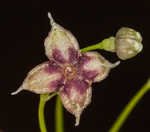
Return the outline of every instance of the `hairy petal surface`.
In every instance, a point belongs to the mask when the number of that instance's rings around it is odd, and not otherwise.
[[[61,76],[60,68],[56,63],[52,62],[47,62],[43,63],[37,66],[30,71],[27,75],[27,76],[24,81],[20,88],[15,92],[11,94],[16,94],[22,90],[28,90],[34,93],[41,94],[51,93],[56,91],[63,83],[62,74]]]
[[[71,80],[71,81],[66,83],[64,87],[65,88],[61,90],[60,94],[62,102],[65,108],[76,117],[76,125],[75,123],[76,127],[78,124],[79,126],[80,116],[82,113],[84,109],[87,105],[91,102],[92,90],[89,83],[83,80],[75,79],[76,80]]]
[[[102,56],[99,53],[95,52],[88,52],[84,53],[81,57],[82,63],[80,65],[81,69],[80,70],[82,74],[83,78],[87,79],[88,80],[92,80],[94,82],[98,82],[106,78],[111,68],[112,68],[118,65],[120,63],[118,62],[113,64],[108,61]]]
[[[78,51],[79,51],[79,45],[76,39],[71,32],[65,29],[61,26],[54,22],[53,18],[50,15],[49,17],[51,21],[51,25],[52,27],[50,32],[47,38],[45,40],[45,44],[44,42],[46,54],[49,59],[53,58],[57,61],[61,63],[65,63],[64,62],[69,60],[69,48],[72,48]],[[59,56],[58,54],[59,51]],[[64,61],[59,61],[62,60]],[[61,54],[61,58],[60,56]]]

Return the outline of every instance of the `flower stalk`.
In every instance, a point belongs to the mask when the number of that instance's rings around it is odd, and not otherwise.
[[[58,94],[56,101],[55,115],[55,132],[64,132],[64,122],[63,113],[63,109],[60,97]]]
[[[92,50],[97,50],[98,49],[107,51],[111,52],[115,52],[115,38],[114,37],[110,37],[108,38],[107,38],[102,41],[98,43],[84,48],[80,50],[82,53]]]
[[[54,93],[52,94],[48,95],[50,94],[41,94],[40,97],[39,108],[38,115],[39,121],[39,125],[41,132],[47,132],[45,120],[44,111],[45,106],[46,102],[56,95],[58,93]]]
[[[150,77],[148,80],[144,85],[135,95],[125,107],[121,113],[118,117],[114,124],[112,126],[110,130],[108,131],[111,132],[118,132],[125,122],[127,118],[133,110],[138,102],[139,102],[142,98],[150,89]]]

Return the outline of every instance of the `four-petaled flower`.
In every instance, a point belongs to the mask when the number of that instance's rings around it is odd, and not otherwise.
[[[50,19],[52,28],[48,36],[45,40],[45,49],[47,57],[48,57],[49,61],[43,63],[37,66],[30,71],[21,86],[16,92],[12,93],[13,95],[16,94],[22,90],[28,90],[34,93],[39,94],[49,94],[54,92],[59,91],[62,103],[66,109],[76,117],[76,122],[75,126],[79,124],[80,116],[83,110],[91,101],[92,91],[91,86],[92,82],[98,82],[106,78],[111,68],[116,67],[119,63],[117,62],[113,64],[108,61],[97,52],[90,52],[82,53],[80,52],[78,43],[75,37],[70,32],[59,25],[54,21],[50,13],[48,15]]]

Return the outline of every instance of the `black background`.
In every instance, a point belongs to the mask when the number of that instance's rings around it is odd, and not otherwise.
[[[2,25],[1,32],[1,45],[0,49],[1,59],[1,77],[0,112],[0,128],[4,132],[40,132],[38,125],[38,120],[37,116],[39,96],[29,92],[24,91],[15,96],[11,96],[10,93],[16,90],[20,86],[28,71],[38,64],[48,60],[45,56],[43,42],[50,29],[49,21],[47,16],[47,12],[50,11],[57,22],[64,27],[72,32],[78,40],[81,48],[94,44],[110,36],[114,35],[119,28],[123,26],[127,26],[137,30],[143,35],[143,44],[144,48],[142,52],[134,58],[126,61],[122,61],[118,67],[112,70],[108,78],[101,82],[92,85],[93,89],[93,95],[92,102],[82,114],[80,125],[78,127],[74,127],[74,117],[66,111],[64,112],[65,124],[65,132],[84,132],[82,131],[91,132],[107,132],[110,127],[120,112],[131,98],[150,76],[150,30],[149,3],[145,1],[122,1],[118,2],[110,1],[89,1],[91,2],[85,1],[54,1],[50,0],[44,1],[27,1],[6,1],[2,9],[1,21]],[[150,91],[144,97],[138,104],[120,131],[121,132],[146,132],[150,131]],[[54,132],[54,117],[55,97],[49,102],[47,103],[45,112],[47,126],[49,132]],[[115,54],[107,53],[103,51],[98,51],[112,62],[119,60]]]

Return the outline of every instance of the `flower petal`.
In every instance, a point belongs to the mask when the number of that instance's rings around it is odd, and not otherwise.
[[[112,68],[118,65],[119,63],[119,61],[113,64],[108,61],[102,56],[97,52],[87,52],[81,55],[79,63],[80,67],[80,71],[82,74],[83,78],[87,79],[88,80],[92,80],[94,82],[98,82],[106,78],[111,68]]]
[[[51,23],[52,28],[48,36],[45,40],[45,44],[44,42],[46,54],[49,59],[53,58],[57,61],[61,63],[65,63],[64,62],[69,60],[69,50],[70,48],[75,50],[75,51],[79,52],[79,45],[76,39],[71,32],[65,29],[61,26],[54,22],[54,21],[51,15],[49,13],[49,16]]]
[[[54,92],[59,88],[60,88],[63,83],[63,80],[61,74],[60,68],[56,63],[51,61],[52,62],[46,62],[39,65],[34,68],[29,72],[22,85],[16,92],[12,93],[12,95],[16,94],[22,90],[28,90],[34,93],[41,94],[50,93]]]
[[[76,126],[79,125],[80,118],[80,114],[81,115],[83,110],[87,107],[87,105],[91,102],[92,90],[89,83],[83,80],[77,79],[75,79],[70,81],[65,84],[64,89],[63,88],[60,92],[61,99],[63,104],[66,109],[76,117],[76,124],[75,124]]]

